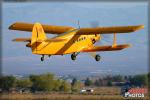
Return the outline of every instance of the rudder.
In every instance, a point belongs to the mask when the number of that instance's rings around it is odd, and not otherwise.
[[[41,24],[39,23],[35,23],[32,30],[31,43],[32,53],[38,53],[38,49],[39,51],[42,47],[43,42],[39,42],[42,41],[43,41],[47,39],[46,35]]]
[[[41,24],[39,23],[35,23],[33,27],[31,39],[31,45],[38,41],[47,39],[46,35]]]

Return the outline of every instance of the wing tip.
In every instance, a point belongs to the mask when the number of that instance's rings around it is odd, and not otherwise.
[[[16,22],[12,24],[7,28],[10,30],[17,30],[17,29],[19,25],[24,25],[29,23],[21,22]]]
[[[144,25],[140,25],[136,26],[137,27],[133,30],[136,31],[144,28]]]
[[[13,42],[17,40],[15,39],[12,40]]]
[[[140,25],[140,27],[142,30],[145,26],[144,25]]]
[[[13,24],[9,26],[8,29],[11,30],[13,29],[14,24]]]
[[[126,44],[126,48],[128,48],[132,46],[132,44]]]
[[[16,22],[12,24],[8,27],[8,29],[13,30],[16,24],[20,22]]]
[[[139,28],[142,29],[144,28],[144,25],[139,25]]]

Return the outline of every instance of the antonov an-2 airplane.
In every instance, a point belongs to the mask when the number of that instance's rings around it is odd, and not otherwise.
[[[28,42],[25,46],[31,48],[33,54],[35,54],[42,55],[41,60],[42,61],[44,61],[44,56],[47,55],[50,57],[52,55],[58,55],[71,54],[71,58],[72,60],[76,60],[76,56],[81,52],[94,52],[94,55],[95,60],[98,61],[101,59],[100,55],[96,54],[95,52],[110,51],[115,51],[124,49],[130,47],[130,44],[119,44],[121,45],[116,44],[116,34],[119,33],[127,33],[134,32],[143,28],[144,28],[144,25],[128,26],[121,26],[105,27],[85,28],[76,28],[68,26],[61,26],[45,25],[38,23],[33,24],[20,22],[16,22],[9,27],[9,29],[14,30],[27,31],[31,32],[32,30],[32,34],[30,38],[17,38],[12,41],[21,42]],[[94,43],[100,40],[101,40],[101,34],[114,34],[114,38],[113,43],[112,45],[99,46],[95,46]],[[50,34],[54,34],[58,35],[52,38],[47,38],[46,34],[44,33]]]

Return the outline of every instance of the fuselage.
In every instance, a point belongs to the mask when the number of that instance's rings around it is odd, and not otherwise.
[[[45,42],[37,43],[39,44],[35,46],[37,47],[31,47],[32,51],[32,53],[36,54],[45,55],[59,55],[68,54],[76,52],[80,52],[83,48],[87,48],[93,46],[93,42],[95,42],[101,39],[100,35],[96,34],[92,35],[75,35],[77,30],[78,29],[73,29],[75,30],[72,30],[67,33],[60,35],[62,36],[57,36],[53,38],[58,39],[60,38],[65,40],[61,41],[55,42]]]

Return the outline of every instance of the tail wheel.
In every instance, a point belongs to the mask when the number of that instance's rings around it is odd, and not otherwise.
[[[72,60],[76,60],[76,55],[74,54],[72,54],[71,57]]]
[[[100,61],[101,57],[100,55],[96,55],[95,58],[96,61]]]
[[[44,55],[42,55],[41,60],[42,61],[44,61]]]
[[[41,57],[41,61],[44,61],[44,59],[45,58]]]

